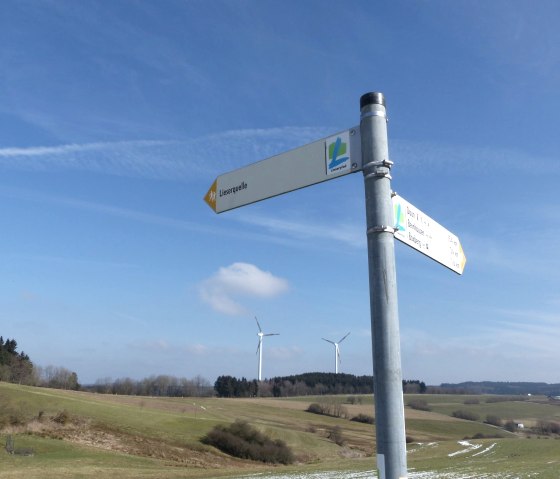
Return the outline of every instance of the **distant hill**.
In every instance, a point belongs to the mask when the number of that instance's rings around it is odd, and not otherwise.
[[[528,395],[526,394],[554,396],[560,395],[560,383],[550,384],[542,382],[504,382],[482,381],[478,382],[472,381],[457,383],[442,383],[439,388],[445,393],[487,394],[512,395]]]

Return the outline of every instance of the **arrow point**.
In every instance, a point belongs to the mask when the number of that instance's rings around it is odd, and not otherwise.
[[[461,257],[460,269],[461,273],[461,275],[463,271],[467,261],[466,255],[465,255],[461,244],[459,241],[459,250]]]
[[[204,201],[216,212],[216,199],[217,183],[217,179],[216,179],[204,197]]]

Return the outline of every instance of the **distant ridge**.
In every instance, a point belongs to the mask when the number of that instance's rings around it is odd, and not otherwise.
[[[474,381],[469,381],[458,383],[441,383],[440,388],[446,393],[452,392],[455,393],[465,392],[464,393],[484,394],[515,395],[525,395],[529,394],[536,395],[556,396],[560,395],[560,383],[550,384],[543,382],[505,382],[483,381],[476,382]]]

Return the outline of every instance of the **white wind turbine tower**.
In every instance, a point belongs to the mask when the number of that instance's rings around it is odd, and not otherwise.
[[[279,333],[266,333],[268,334],[263,333],[262,329],[259,323],[257,318],[255,317],[259,331],[257,334],[259,338],[259,340],[257,350],[257,354],[259,355],[258,364],[258,381],[262,380],[262,349],[263,338],[264,336],[268,336],[279,335]]]
[[[335,373],[338,374],[338,370],[340,361],[340,356],[339,345],[350,333],[349,331],[344,337],[337,342],[336,342],[323,338],[322,339],[334,345],[335,349]]]

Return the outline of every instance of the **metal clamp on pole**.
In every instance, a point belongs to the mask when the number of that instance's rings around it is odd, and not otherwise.
[[[367,235],[374,233],[387,232],[394,234],[397,230],[398,232],[398,228],[393,227],[389,226],[385,226],[381,225],[382,226],[375,226],[368,229],[367,230]]]
[[[393,177],[390,175],[388,170],[390,170],[394,163],[393,161],[384,159],[380,161],[371,161],[366,164],[362,166],[362,171],[364,172],[364,176],[365,180],[374,177],[380,178],[381,177],[388,178],[390,181]],[[373,169],[372,173],[365,170],[369,170]]]
[[[364,169],[368,167],[382,167],[391,168],[394,164],[394,162],[390,160],[384,159],[381,161],[376,161],[368,162],[367,164],[363,165],[362,169]]]
[[[374,116],[378,116],[383,117],[388,121],[388,116],[387,118],[386,112],[378,110],[374,111],[371,111],[362,113],[361,115],[361,119]]]
[[[392,176],[387,172],[379,170],[378,170],[364,176],[365,179],[368,179],[372,177],[379,177],[388,178],[390,181],[392,178]]]

